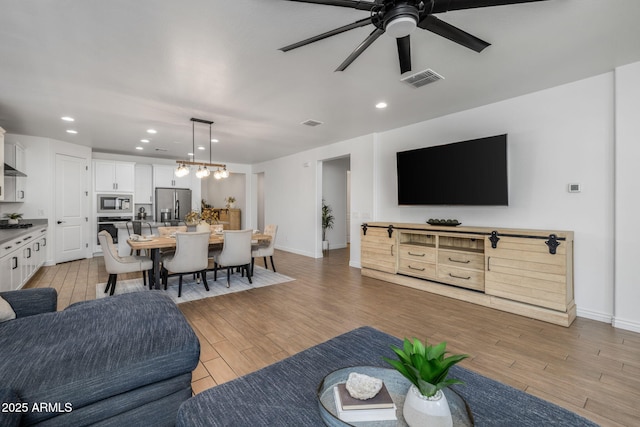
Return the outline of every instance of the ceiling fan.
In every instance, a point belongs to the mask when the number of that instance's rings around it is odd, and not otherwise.
[[[279,50],[286,52],[344,32],[371,24],[375,27],[371,33],[344,61],[335,71],[343,71],[379,37],[385,33],[396,39],[401,74],[411,70],[410,39],[410,33],[417,27],[434,33],[475,51],[480,52],[491,44],[437,18],[434,14],[456,10],[533,2],[546,0],[376,0],[372,2],[366,1],[344,0],[288,0],[293,1],[351,8],[370,12],[370,16],[352,23],[304,40],[284,47]]]

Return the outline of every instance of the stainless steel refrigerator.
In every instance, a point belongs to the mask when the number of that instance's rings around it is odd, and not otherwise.
[[[168,221],[162,214],[164,211],[166,217],[168,211],[170,215],[169,221],[184,221],[187,214],[191,211],[192,193],[190,189],[178,188],[168,188],[156,187],[155,192],[155,200],[156,204],[155,209],[155,215],[154,220],[158,222]]]

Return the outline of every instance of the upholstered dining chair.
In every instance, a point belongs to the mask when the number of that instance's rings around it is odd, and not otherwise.
[[[144,286],[147,287],[147,277],[150,277],[150,272],[153,267],[153,263],[150,258],[143,256],[133,256],[119,257],[111,235],[104,230],[98,233],[98,238],[103,251],[105,266],[106,271],[110,274],[104,292],[113,295],[116,287],[117,275],[132,272],[142,272]]]
[[[131,237],[133,234],[142,236],[143,232],[143,225],[145,226],[144,229],[145,231],[148,226],[149,235],[153,234],[151,224],[147,222],[145,222],[138,220],[127,221],[126,226],[129,237]],[[136,255],[140,255],[140,250],[136,250]],[[133,248],[131,248],[130,255],[134,254]]]
[[[177,232],[187,232],[188,230],[187,226],[158,226],[158,233],[160,237],[168,237],[175,234]],[[175,248],[166,248],[160,250],[160,256],[167,256],[171,255],[175,253]]]
[[[253,275],[253,271],[255,260],[255,258],[263,257],[264,259],[265,269],[268,269],[267,260],[267,255],[270,259],[272,269],[275,273],[276,271],[273,260],[274,247],[278,226],[273,224],[270,224],[265,227],[264,234],[270,236],[271,238],[268,246],[263,247],[259,246],[253,246],[252,251],[251,269]]]
[[[213,257],[214,261],[214,281],[217,280],[217,271],[220,266],[227,268],[227,287],[230,287],[230,280],[232,269],[238,267],[242,269],[247,275],[249,282],[252,284],[250,267],[251,261],[251,241],[253,230],[240,230],[228,231],[224,231],[224,241],[222,251]]]
[[[176,249],[174,254],[162,257],[161,277],[166,291],[167,285],[168,277],[178,275],[179,279],[178,297],[181,297],[182,283],[184,274],[194,274],[199,273],[202,278],[205,289],[209,291],[208,284],[206,278],[206,270],[208,266],[208,249],[210,234],[209,230],[202,232],[176,232]]]

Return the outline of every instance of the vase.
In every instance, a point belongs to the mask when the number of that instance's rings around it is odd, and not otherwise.
[[[453,424],[452,417],[448,402],[444,393],[440,390],[432,397],[423,396],[417,388],[412,384],[407,393],[403,408],[403,415],[406,422],[410,427],[452,427]]]
[[[8,224],[17,224],[19,223],[19,219],[15,219],[9,218],[8,220]]]
[[[208,223],[204,222],[201,222],[196,225],[196,231],[199,232],[210,231],[210,227]]]

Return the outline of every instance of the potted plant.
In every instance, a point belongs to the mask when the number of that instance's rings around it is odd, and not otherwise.
[[[328,250],[329,246],[329,242],[326,238],[326,231],[333,228],[335,218],[332,214],[332,208],[328,205],[324,199],[322,199],[322,246],[323,252]]]
[[[23,214],[19,213],[6,213],[5,212],[4,217],[8,218],[8,224],[18,224],[20,219],[22,219]]]
[[[229,197],[225,198],[226,207],[227,209],[231,209],[235,208],[235,206],[236,198],[232,196],[227,196]]]
[[[446,357],[446,342],[442,342],[434,346],[425,344],[414,337],[413,344],[409,339],[405,338],[402,349],[392,345],[391,347],[400,359],[395,360],[384,357],[382,358],[412,383],[408,391],[403,410],[403,415],[408,425],[412,427],[425,426],[452,426],[451,413],[445,396],[441,389],[463,382],[456,379],[447,378],[450,367],[468,357],[466,354],[459,354]]]

